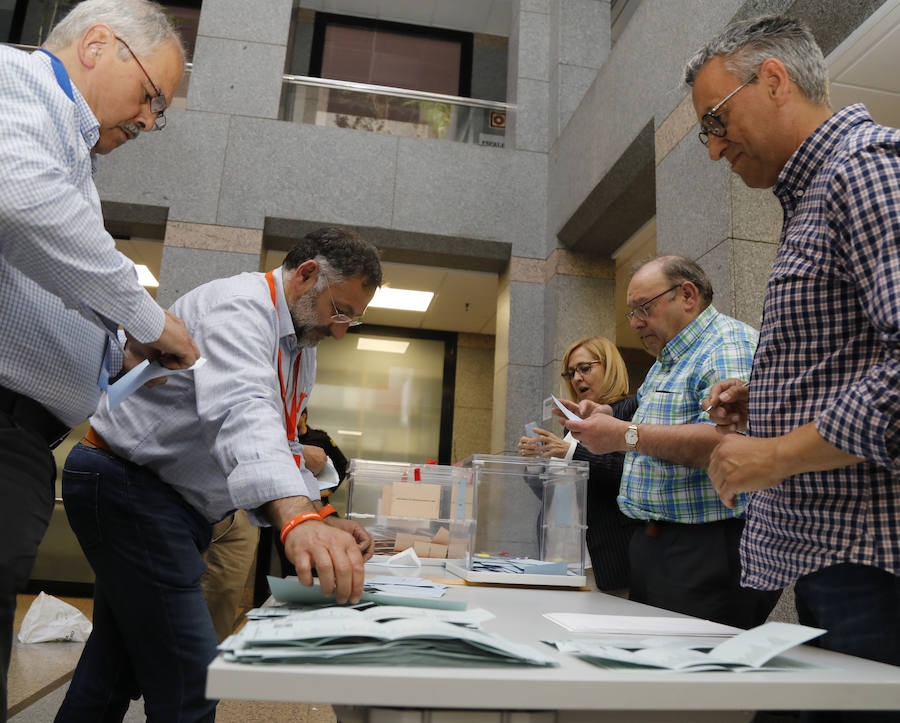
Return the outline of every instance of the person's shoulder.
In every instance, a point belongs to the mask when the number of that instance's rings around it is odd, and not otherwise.
[[[178,315],[191,311],[202,313],[221,308],[274,310],[263,274],[256,272],[245,272],[234,276],[215,279],[201,284],[177,299],[171,307],[172,312]]]

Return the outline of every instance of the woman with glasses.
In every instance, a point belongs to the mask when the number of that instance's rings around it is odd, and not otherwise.
[[[605,592],[627,588],[629,575],[628,546],[634,523],[619,511],[616,501],[623,467],[624,454],[619,452],[597,455],[590,452],[568,433],[564,439],[544,429],[534,428],[535,436],[521,438],[518,445],[519,454],[529,457],[554,457],[588,461],[590,466],[587,493],[587,546],[597,587]],[[637,405],[635,397],[627,397],[628,375],[622,356],[610,340],[600,336],[579,339],[568,348],[562,360],[562,372],[571,400],[578,402],[586,399],[609,407],[607,412],[620,419],[630,419]]]

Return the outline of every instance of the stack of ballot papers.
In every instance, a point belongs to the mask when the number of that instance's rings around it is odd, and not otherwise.
[[[525,558],[487,557],[472,557],[472,570],[482,572],[557,575],[568,575],[568,567],[565,561],[554,562]]]
[[[366,579],[360,601],[388,605],[403,605],[454,610],[464,610],[467,603],[460,601],[445,601],[437,599],[444,595],[448,585],[420,578],[400,577],[385,575]],[[334,597],[324,595],[317,582],[312,586],[303,586],[296,577],[282,578],[267,576],[272,596],[279,602],[309,605],[334,605]]]
[[[448,611],[394,606],[373,606],[363,610],[340,606],[308,610],[289,609],[282,614],[251,618],[240,631],[226,639],[219,647],[227,661],[246,663],[466,666],[526,665],[533,666],[557,666],[555,659],[527,646],[511,642],[480,629],[480,624],[494,616],[485,610]]]
[[[818,666],[780,656],[787,650],[824,634],[825,630],[800,625],[772,622],[743,632],[713,646],[709,641],[695,640],[679,636],[661,636],[639,640],[582,639],[546,641],[563,652],[571,654],[600,667],[618,670],[657,670],[673,672],[705,672],[722,671],[745,672],[778,672],[810,669]]]

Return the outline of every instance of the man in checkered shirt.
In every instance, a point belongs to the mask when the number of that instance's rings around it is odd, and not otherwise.
[[[693,102],[712,160],[725,157],[749,187],[772,187],[784,210],[783,230],[766,291],[760,343],[754,361],[749,392],[732,381],[715,386],[708,401],[728,403],[712,411],[725,432],[748,421],[749,437],[728,433],[711,456],[710,476],[723,502],[732,506],[736,494],[752,491],[741,553],[745,585],[773,591],[794,582],[800,622],[828,629],[820,643],[826,648],[900,665],[900,271],[900,131],[875,124],[862,104],[832,112],[828,105],[828,78],[821,50],[805,25],[783,17],[765,17],[732,25],[695,55],[686,68],[686,81],[693,86]],[[741,90],[723,105],[720,101],[740,86]]]
[[[700,404],[715,382],[730,377],[748,377],[758,335],[752,327],[718,312],[712,304],[713,288],[705,272],[694,262],[678,256],[660,257],[642,266],[631,279],[626,300],[632,311],[626,315],[647,350],[657,358],[638,392],[638,407],[630,424],[603,413],[600,405],[583,401],[577,408],[584,420],[565,422],[575,437],[593,453],[626,451],[618,503],[623,512],[645,524],[630,540],[630,599],[655,606],[745,628],[763,623],[781,594],[740,587],[739,543],[744,524],[742,499],[735,510],[722,505],[706,473],[709,455],[721,438]]]

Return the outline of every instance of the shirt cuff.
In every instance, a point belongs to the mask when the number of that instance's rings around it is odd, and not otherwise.
[[[268,526],[268,522],[259,511],[267,502],[289,497],[302,496],[317,502],[320,498],[317,480],[308,470],[301,471],[292,460],[288,463],[268,460],[239,464],[228,477],[228,485],[232,503],[235,508],[247,510],[254,524]]]
[[[150,295],[145,293],[142,301],[128,319],[121,323],[122,327],[138,341],[142,343],[156,342],[162,334],[166,321],[165,312],[153,299]]]

